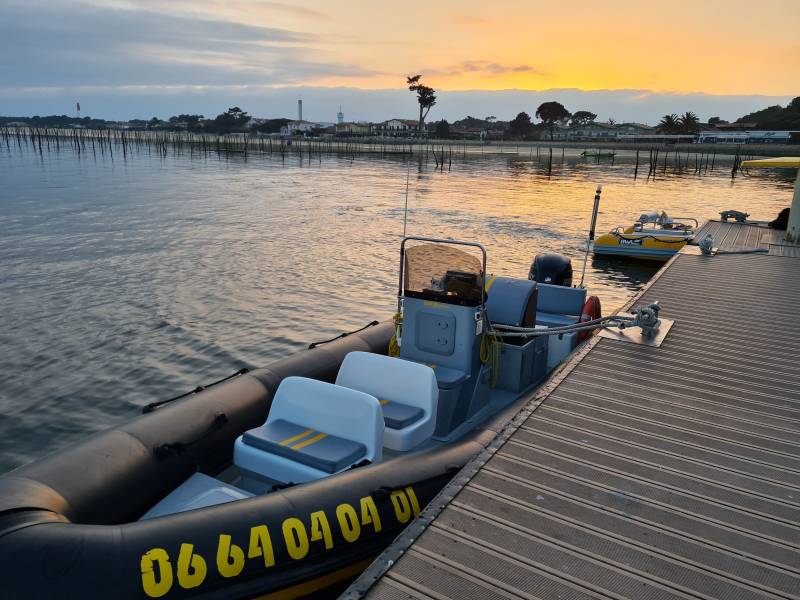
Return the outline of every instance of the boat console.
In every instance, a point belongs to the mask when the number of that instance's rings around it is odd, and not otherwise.
[[[403,326],[400,338],[400,358],[427,365],[435,372],[439,392],[437,418],[434,436],[441,440],[451,439],[465,422],[487,405],[489,398],[489,370],[480,360],[480,342],[483,329],[484,302],[485,249],[478,244],[426,238],[405,238],[401,246],[401,256],[399,300]]]

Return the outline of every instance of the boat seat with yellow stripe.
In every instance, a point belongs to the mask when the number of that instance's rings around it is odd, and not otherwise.
[[[336,384],[372,395],[379,398],[385,425],[383,444],[386,448],[397,451],[408,451],[432,437],[436,425],[439,391],[436,375],[430,366],[403,359],[365,352],[354,351],[347,354],[338,372]]]
[[[279,419],[244,433],[242,440],[246,445],[284,457],[332,474],[364,459],[366,454],[366,448],[363,444]]]
[[[244,471],[280,483],[301,483],[323,478],[345,470],[362,461],[379,462],[382,458],[382,444],[384,429],[383,415],[379,401],[375,396],[354,389],[302,377],[288,377],[282,381],[275,394],[266,423],[240,436],[234,444],[234,464]]]

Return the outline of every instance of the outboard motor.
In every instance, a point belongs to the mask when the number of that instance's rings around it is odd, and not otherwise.
[[[570,258],[561,255],[552,253],[541,254],[536,255],[529,271],[528,279],[541,283],[568,287],[572,287],[572,276],[573,272]]]

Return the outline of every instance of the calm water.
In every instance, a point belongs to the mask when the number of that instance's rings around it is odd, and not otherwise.
[[[67,151],[39,154],[11,146],[0,151],[0,472],[16,467],[96,431],[134,417],[145,403],[180,393],[244,367],[261,366],[308,344],[389,316],[393,311],[399,243],[402,235],[406,168],[401,159],[359,158],[351,160],[330,157],[306,162],[276,157],[158,156],[142,151],[125,159]],[[685,175],[633,180],[633,165],[587,163],[574,158],[554,166],[551,178],[535,158],[487,155],[453,162],[452,172],[434,170],[433,163],[411,166],[408,234],[480,240],[488,248],[490,272],[525,277],[533,255],[550,250],[570,255],[578,272],[595,183],[604,184],[598,231],[629,222],[643,210],[665,208],[669,213],[707,218],[726,208],[746,209],[755,218],[771,219],[790,200],[791,177],[771,174],[731,179],[729,166],[705,176]],[[597,259],[589,264],[587,281],[607,310],[618,307],[650,277],[655,268]]]

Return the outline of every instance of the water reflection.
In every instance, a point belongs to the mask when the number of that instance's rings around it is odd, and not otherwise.
[[[591,265],[596,277],[604,281],[605,285],[623,290],[641,289],[650,279],[661,268],[662,264],[654,261],[625,259],[616,257],[598,257],[592,257]]]

